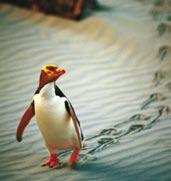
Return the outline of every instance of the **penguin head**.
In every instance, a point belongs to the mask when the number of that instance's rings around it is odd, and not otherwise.
[[[56,81],[59,77],[65,73],[65,70],[54,64],[46,64],[48,65],[44,65],[41,70],[39,85],[39,87],[43,87],[45,85],[50,82]]]

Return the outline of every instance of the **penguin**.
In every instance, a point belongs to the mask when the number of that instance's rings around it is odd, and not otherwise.
[[[18,142],[22,141],[22,136],[24,131],[26,127],[29,123],[33,116],[35,116],[37,124],[42,135],[46,146],[49,152],[49,160],[41,166],[47,166],[51,169],[60,165],[57,155],[57,150],[63,150],[71,148],[73,151],[70,156],[68,163],[71,166],[76,164],[80,152],[82,147],[83,135],[80,123],[77,117],[74,109],[71,103],[68,99],[56,84],[56,80],[65,73],[65,70],[54,64],[47,64],[42,67],[39,81],[39,85],[34,95],[33,100],[23,115],[18,125],[16,132],[16,138]]]

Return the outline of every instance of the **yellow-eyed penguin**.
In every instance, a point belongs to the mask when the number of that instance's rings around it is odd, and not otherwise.
[[[70,157],[69,161],[69,165],[74,165],[76,162],[82,146],[83,135],[81,129],[80,124],[73,108],[70,102],[60,89],[58,87],[55,82],[59,77],[65,73],[65,70],[60,68],[53,64],[49,64],[42,67],[40,77],[39,86],[33,98],[32,102],[23,115],[19,124],[17,128],[16,135],[16,139],[20,142],[22,139],[22,135],[26,126],[27,126],[33,116],[35,115],[37,123],[45,142],[47,148],[50,154],[49,160],[41,166],[55,167],[59,165],[58,159],[56,154],[57,150],[62,150],[70,148],[73,148],[73,151]]]

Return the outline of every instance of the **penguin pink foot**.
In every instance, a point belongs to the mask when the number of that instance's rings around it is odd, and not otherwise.
[[[51,154],[49,159],[48,162],[47,162],[43,164],[42,163],[42,167],[49,166],[49,168],[53,168],[58,166],[59,165],[58,161],[57,156],[56,154]]]
[[[69,166],[74,166],[76,163],[77,162],[80,151],[80,148],[78,148],[74,149],[74,150],[70,157],[69,162]]]

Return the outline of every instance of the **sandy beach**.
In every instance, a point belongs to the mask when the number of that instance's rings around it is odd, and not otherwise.
[[[32,180],[51,181],[57,180],[82,181],[92,180],[105,181],[132,181],[136,180],[143,181],[171,181],[171,35],[171,2],[167,0],[119,0],[102,0],[98,2],[105,7],[98,11],[94,11],[81,21],[72,21],[53,16],[48,16],[38,12],[33,12],[6,4],[0,3],[0,163],[0,180],[4,181],[28,181]],[[47,159],[48,153],[34,117],[26,130],[22,142],[18,143],[15,138],[16,128],[23,113],[30,102],[37,87],[41,66],[48,63],[55,63],[66,69],[66,74],[59,79],[57,83],[71,101],[76,111],[82,126],[85,138],[84,142],[85,146],[80,155],[76,168],[61,167],[54,169],[44,168],[40,165]],[[62,162],[67,161],[70,151],[59,152],[59,157]]]

